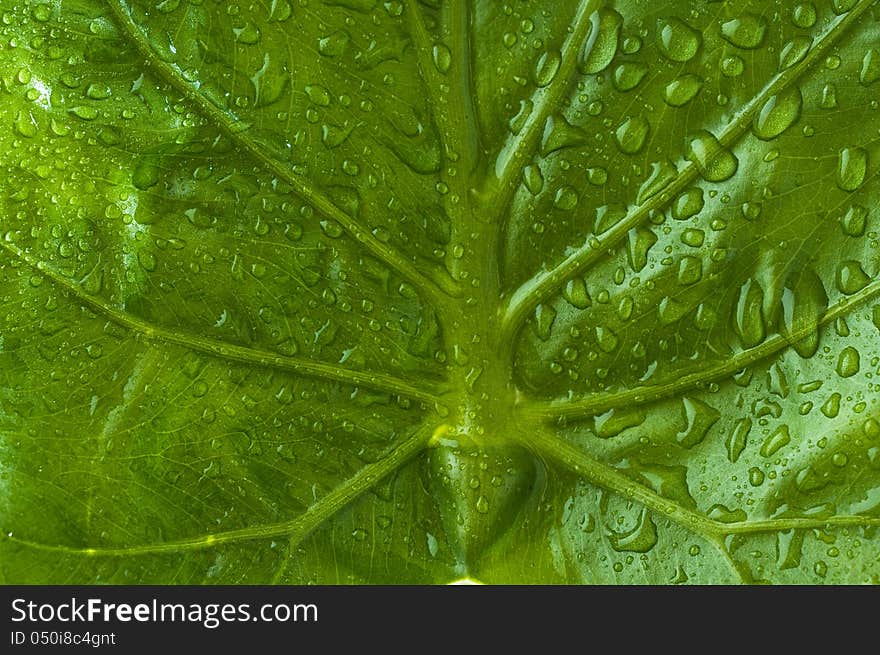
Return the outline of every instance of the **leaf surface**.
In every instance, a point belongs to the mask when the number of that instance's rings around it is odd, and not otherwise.
[[[0,30],[0,221],[0,580],[9,583],[443,583],[466,577],[491,583],[877,583],[880,518],[880,249],[878,245],[880,137],[880,7],[875,0],[643,2],[628,1],[268,0],[247,4],[203,0],[3,2]]]

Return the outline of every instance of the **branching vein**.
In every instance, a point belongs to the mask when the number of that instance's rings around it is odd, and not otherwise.
[[[45,544],[3,534],[0,539],[36,549],[69,555],[92,557],[126,557],[156,554],[169,554],[201,550],[235,543],[272,538],[287,537],[293,545],[299,543],[312,531],[423,450],[434,432],[433,427],[425,426],[395,448],[382,459],[365,467],[307,509],[304,513],[292,520],[271,524],[226,531],[192,538],[161,543],[111,548],[77,548],[59,545]]]
[[[621,221],[600,236],[592,236],[586,243],[572,251],[564,260],[549,270],[542,271],[524,283],[512,294],[506,309],[502,326],[503,342],[514,339],[528,314],[543,300],[555,292],[570,279],[602,259],[609,250],[623,240],[631,229],[641,224],[654,212],[665,206],[699,177],[698,166],[693,162],[683,163],[677,175],[664,189],[641,204],[633,207]],[[799,63],[779,73],[716,134],[721,146],[729,148],[744,134],[757,113],[767,101],[794,82],[821,60],[850,26],[857,24],[861,16],[874,4],[876,0],[860,0],[852,10],[835,21]]]
[[[111,305],[106,300],[87,293],[77,284],[53,270],[42,262],[36,261],[11,242],[0,240],[0,247],[35,269],[59,286],[71,293],[74,297],[95,312],[148,339],[181,346],[222,359],[287,371],[311,377],[384,391],[433,403],[439,402],[438,396],[401,379],[387,374],[362,372],[329,364],[226,343],[218,340],[156,326]]]
[[[250,154],[264,167],[276,175],[294,189],[325,216],[336,221],[374,256],[386,264],[435,301],[457,292],[454,282],[439,271],[430,278],[421,273],[412,262],[387,244],[377,238],[354,218],[344,211],[306,179],[296,174],[286,165],[266,153],[259,143],[249,135],[250,125],[233,114],[227,107],[216,104],[183,76],[177,67],[160,59],[150,45],[148,40],[121,0],[107,0],[108,5],[122,30],[143,57],[147,65],[165,81],[197,106],[202,113],[213,121],[219,129],[244,151]]]

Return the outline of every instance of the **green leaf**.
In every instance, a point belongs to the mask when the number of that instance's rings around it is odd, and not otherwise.
[[[74,0],[4,5],[0,30],[0,536],[0,581],[11,583],[443,583],[466,577],[491,583],[880,583],[880,317],[878,4],[876,0],[752,1],[637,1],[281,0],[247,5],[208,0]]]

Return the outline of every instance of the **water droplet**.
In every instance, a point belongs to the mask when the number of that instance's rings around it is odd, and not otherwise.
[[[857,293],[867,286],[871,282],[870,278],[865,272],[859,262],[852,260],[847,260],[840,263],[837,270],[836,280],[838,290],[845,294],[850,295]]]
[[[597,436],[601,438],[610,438],[618,435],[627,429],[641,425],[646,420],[646,413],[640,408],[634,408],[630,409],[612,409],[594,418],[594,428]]]
[[[626,208],[622,205],[604,205],[597,208],[596,213],[596,219],[594,225],[594,233],[598,235],[602,234],[615,225],[627,215]]]
[[[561,62],[561,56],[559,51],[550,51],[542,54],[537,60],[534,72],[534,78],[535,84],[539,87],[543,87],[547,86],[551,83],[559,69]]]
[[[638,193],[636,202],[640,205],[664,189],[676,178],[678,171],[674,164],[670,160],[666,160],[659,162],[653,162],[651,165],[652,169],[650,175],[640,187]]]
[[[792,13],[792,21],[795,26],[806,29],[813,26],[817,19],[817,13],[815,5],[811,2],[797,4]]]
[[[657,242],[657,235],[652,231],[645,227],[636,227],[629,231],[627,235],[627,255],[629,258],[629,264],[636,273],[642,270],[648,263],[648,253],[653,245]]]
[[[689,141],[688,158],[696,164],[701,175],[706,181],[713,182],[725,181],[736,173],[739,163],[731,151],[723,147],[714,135],[706,131],[701,131]]]
[[[781,296],[782,316],[780,332],[793,346],[795,350],[801,357],[808,358],[814,355],[819,345],[819,324],[828,307],[828,297],[822,282],[816,273],[811,270],[806,270],[798,274],[791,275],[786,282]]]
[[[557,313],[553,307],[547,304],[542,303],[537,306],[535,313],[536,326],[538,337],[543,341],[547,341],[550,337],[552,326],[555,320]]]
[[[687,62],[695,56],[700,46],[702,39],[700,34],[678,18],[670,18],[663,21],[660,31],[660,50],[663,55],[672,61],[681,62]]]
[[[620,150],[626,154],[636,154],[644,147],[647,137],[650,131],[650,126],[647,120],[641,116],[633,118],[628,118],[619,126],[615,132],[615,139]]]
[[[801,62],[807,56],[812,44],[812,39],[805,36],[796,36],[783,47],[779,59],[779,70],[785,70]]]
[[[823,88],[820,104],[821,108],[826,109],[836,109],[838,106],[836,87],[831,83],[826,83]]]
[[[748,416],[738,419],[731,431],[726,442],[726,447],[728,459],[731,463],[735,463],[739,458],[748,443],[748,436],[752,428],[752,421]]]
[[[676,198],[672,208],[672,215],[675,220],[685,220],[699,213],[704,208],[704,201],[703,190],[697,187],[688,189]]]
[[[577,277],[568,281],[563,292],[563,298],[577,309],[585,309],[591,305],[592,301],[585,283],[582,278]]]
[[[601,72],[610,64],[617,51],[620,31],[623,24],[623,18],[619,13],[609,8],[603,8],[591,15],[591,27],[590,32],[579,55],[579,70],[585,74],[593,74]]]
[[[305,90],[307,96],[311,102],[319,106],[329,106],[331,102],[331,96],[329,92],[325,87],[318,85],[306,85]]]
[[[342,55],[350,39],[349,35],[343,31],[336,31],[329,35],[318,40],[318,50],[321,55],[334,58]]]
[[[835,14],[841,15],[849,11],[857,4],[858,0],[831,0],[832,8]]]
[[[838,416],[840,408],[840,404],[842,396],[838,393],[832,393],[820,409],[827,418],[834,418]]]
[[[850,346],[845,348],[840,352],[837,365],[837,374],[843,378],[848,378],[858,373],[860,369],[860,352],[853,347]]]
[[[866,86],[872,84],[880,79],[880,50],[875,49],[871,49],[866,52],[863,58],[859,77],[860,83]]]
[[[699,92],[703,85],[703,79],[696,75],[691,74],[687,74],[678,77],[669,83],[664,90],[664,99],[667,104],[674,107],[680,107],[691,101]]]
[[[724,76],[733,78],[740,76],[744,72],[745,64],[744,60],[737,55],[731,55],[724,58],[721,63],[721,71]]]
[[[527,190],[533,195],[537,195],[542,191],[544,184],[544,179],[540,169],[537,165],[531,164],[524,168],[524,180]]]
[[[759,468],[755,467],[751,467],[749,470],[749,482],[751,486],[756,487],[760,486],[764,481],[765,477],[763,472]]]
[[[579,199],[577,191],[572,186],[562,186],[557,192],[554,199],[554,205],[555,207],[564,211],[571,211],[577,206]]]
[[[595,329],[596,340],[600,350],[606,353],[612,353],[619,347],[619,338],[615,332],[610,328],[605,326],[597,326]]]
[[[648,71],[648,66],[640,62],[625,62],[616,67],[613,76],[613,83],[616,89],[623,92],[630,91],[639,85],[644,78]]]
[[[658,537],[655,524],[647,508],[642,508],[635,526],[630,530],[619,533],[610,530],[608,537],[610,544],[615,551],[622,552],[628,552],[645,553],[650,551],[658,541]]]
[[[532,112],[534,107],[534,103],[531,100],[525,99],[520,101],[520,106],[516,115],[509,121],[509,129],[513,134],[517,134],[521,131]]]
[[[765,36],[767,25],[766,20],[761,16],[750,13],[745,13],[739,17],[728,21],[723,24],[721,29],[723,37],[731,44],[744,49],[755,49],[761,45]]]
[[[702,260],[696,257],[688,255],[681,258],[678,269],[677,276],[679,284],[683,286],[687,286],[697,283],[702,277]]]
[[[866,229],[868,212],[866,208],[860,205],[852,205],[843,216],[838,219],[844,234],[854,237],[859,237],[864,235]]]
[[[858,147],[846,147],[839,152],[838,161],[837,182],[839,187],[846,191],[856,191],[863,183],[866,176],[868,164],[868,153],[864,148]]]
[[[761,456],[766,458],[771,456],[788,444],[791,440],[789,429],[787,425],[783,424],[778,427],[775,431],[766,438],[762,444],[760,451]]]
[[[803,101],[800,89],[794,86],[768,99],[754,119],[753,126],[753,132],[759,139],[767,141],[777,137],[794,124],[800,117]]]
[[[763,291],[758,283],[751,278],[742,285],[734,314],[734,330],[740,338],[744,347],[749,348],[756,346],[764,340],[766,333],[762,315],[762,308],[764,297]]]
[[[87,106],[76,106],[69,109],[69,112],[80,119],[89,121],[95,119],[98,115],[98,110],[93,107]]]
[[[568,147],[573,147],[583,145],[587,140],[587,136],[585,132],[569,123],[560,115],[552,115],[548,119],[545,125],[542,141],[541,153],[544,157],[557,150]]]
[[[448,72],[451,66],[452,60],[452,54],[449,48],[444,44],[435,44],[432,50],[432,55],[435,66],[440,73],[444,74]]]
[[[705,237],[704,231],[700,229],[692,229],[690,228],[685,230],[681,235],[680,240],[686,245],[697,248],[703,245]]]
[[[726,524],[742,522],[747,519],[747,515],[743,509],[730,510],[727,506],[720,504],[715,504],[709,508],[707,514],[710,519]]]
[[[146,271],[150,272],[155,271],[157,266],[157,262],[155,257],[152,253],[146,252],[138,252],[138,261],[142,268]]]
[[[713,407],[695,398],[684,397],[682,401],[685,422],[685,426],[676,436],[676,441],[685,448],[691,448],[703,441],[712,427],[720,419],[720,412]]]

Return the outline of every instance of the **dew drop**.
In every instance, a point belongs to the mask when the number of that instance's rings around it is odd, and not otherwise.
[[[847,295],[855,294],[865,288],[871,282],[870,277],[866,274],[861,265],[858,261],[849,260],[840,263],[837,270],[836,281],[838,290]]]
[[[650,131],[650,126],[647,120],[641,116],[633,118],[628,118],[619,126],[615,132],[615,139],[618,146],[621,151],[626,154],[637,154],[644,146]]]
[[[612,80],[616,89],[623,92],[629,91],[637,87],[644,78],[648,71],[648,66],[639,62],[624,62],[615,68]]]
[[[695,56],[700,46],[702,39],[700,34],[678,18],[670,18],[663,21],[660,31],[660,50],[663,55],[672,61],[681,62],[687,62]]]
[[[687,74],[678,77],[667,85],[664,90],[664,99],[666,103],[673,107],[680,107],[691,101],[699,92],[704,84],[702,78],[692,74]]]
[[[534,78],[535,84],[539,87],[546,87],[553,81],[560,67],[561,61],[561,56],[559,51],[550,51],[542,54],[537,60],[534,73]]]
[[[760,451],[761,456],[766,458],[771,456],[788,444],[791,440],[789,429],[787,425],[783,424],[777,428],[774,432],[767,437],[762,444]]]
[[[452,54],[449,48],[444,44],[436,44],[432,50],[432,56],[435,67],[440,73],[444,74],[448,72],[451,66],[452,60]]]
[[[755,49],[761,45],[765,36],[767,25],[766,21],[763,17],[750,13],[745,13],[739,17],[728,21],[723,24],[721,29],[723,37],[731,44],[743,49]]]
[[[860,352],[853,347],[850,346],[845,348],[840,352],[836,370],[838,375],[842,378],[848,378],[858,373],[860,369]]]
[[[845,214],[839,218],[840,225],[844,234],[853,237],[860,237],[864,235],[866,229],[868,212],[866,208],[860,205],[852,205]]]
[[[675,220],[685,220],[699,213],[704,208],[704,201],[703,190],[700,188],[692,188],[687,190],[677,197],[672,208],[672,215]]]
[[[859,78],[861,83],[866,86],[875,83],[880,77],[880,52],[876,49],[870,49],[863,57]]]
[[[739,163],[731,151],[723,147],[714,135],[706,131],[701,131],[689,141],[688,158],[695,163],[702,177],[708,182],[720,182],[729,179],[736,173]]]
[[[610,64],[618,48],[620,30],[623,24],[623,18],[619,13],[609,8],[603,8],[591,15],[591,25],[590,32],[579,55],[578,67],[583,74],[593,74],[601,72]]]
[[[840,150],[838,157],[837,183],[840,188],[846,191],[855,191],[862,185],[866,177],[868,162],[868,153],[864,148],[858,147],[848,147]]]

